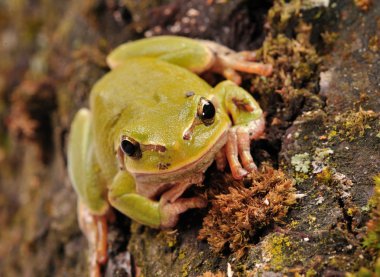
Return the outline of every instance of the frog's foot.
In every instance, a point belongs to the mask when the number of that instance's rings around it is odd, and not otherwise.
[[[100,276],[100,269],[101,265],[105,264],[107,260],[107,226],[106,215],[97,216],[92,214],[88,208],[80,202],[78,204],[78,215],[79,225],[82,231],[85,235],[88,241],[89,247],[89,256],[90,270],[89,275],[92,277],[96,277]]]
[[[160,205],[161,223],[160,228],[164,229],[173,227],[177,224],[180,214],[190,209],[197,208],[203,208],[207,206],[207,202],[204,198],[200,197],[184,198],[179,198],[172,203],[164,201],[166,197],[162,197],[160,201]]]
[[[238,71],[266,76],[268,76],[272,73],[273,69],[272,64],[266,64],[262,63],[254,62],[256,54],[253,52],[248,51],[236,52],[233,50],[214,42],[210,41],[201,41],[201,43],[211,50],[214,54],[214,59],[213,64],[211,67],[211,71],[213,71],[222,74],[225,78],[234,82],[237,84],[241,84],[241,76],[235,71]]]
[[[257,167],[253,160],[252,156],[250,152],[250,143],[251,139],[256,139],[260,137],[263,133],[265,126],[265,122],[264,118],[260,118],[249,123],[248,126],[238,126],[232,127],[229,131],[226,145],[225,146],[225,155],[228,162],[230,166],[231,172],[235,179],[241,179],[249,173],[257,169]],[[219,170],[222,165],[223,167],[223,162],[217,160],[217,166]]]

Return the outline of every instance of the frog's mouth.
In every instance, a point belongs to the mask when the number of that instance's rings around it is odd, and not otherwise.
[[[179,183],[187,188],[189,185],[202,183],[204,173],[214,160],[216,153],[227,143],[227,134],[228,130],[225,130],[220,136],[214,145],[204,154],[196,160],[178,169],[170,171],[161,171],[157,173],[137,173],[133,174],[136,181],[137,194],[138,193],[149,198],[154,198],[162,192],[170,188]]]

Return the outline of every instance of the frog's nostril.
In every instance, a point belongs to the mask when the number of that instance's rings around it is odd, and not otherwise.
[[[183,139],[186,140],[190,140],[191,138],[192,133],[191,130],[188,129],[188,131],[187,129],[183,136]]]
[[[192,134],[194,130],[195,125],[194,122],[193,122],[191,126],[187,129],[185,131],[183,135],[183,139],[186,140],[190,140],[192,138]]]

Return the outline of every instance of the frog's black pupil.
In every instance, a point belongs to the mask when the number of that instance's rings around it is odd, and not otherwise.
[[[209,101],[208,101],[203,105],[202,118],[205,119],[212,119],[215,115],[215,108],[213,104]]]
[[[135,145],[131,142],[127,140],[123,140],[121,143],[121,147],[124,153],[128,155],[129,156],[131,156],[135,153],[136,149]]]

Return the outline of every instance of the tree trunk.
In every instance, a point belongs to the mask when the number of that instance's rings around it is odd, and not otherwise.
[[[91,86],[108,70],[105,63],[106,54],[122,42],[153,35],[172,34],[213,40],[237,50],[254,50],[264,46],[258,57],[274,64],[275,73],[264,82],[260,77],[244,74],[242,86],[252,93],[266,113],[266,137],[251,144],[258,164],[266,162],[288,174],[294,181],[299,199],[282,221],[270,223],[245,242],[243,255],[239,260],[227,244],[220,253],[213,252],[207,242],[197,239],[207,209],[190,211],[182,215],[176,231],[163,232],[142,226],[115,212],[116,220],[111,223],[109,235],[109,260],[103,271],[108,276],[129,276],[140,272],[145,276],[199,276],[208,271],[226,273],[229,265],[236,276],[253,276],[257,273],[279,276],[299,273],[311,276],[344,276],[345,272],[355,272],[362,266],[370,267],[374,259],[362,245],[370,212],[368,203],[374,187],[373,176],[380,172],[380,94],[379,29],[380,1],[372,1],[368,9],[350,0],[331,1],[329,7],[306,8],[297,1],[245,1],[241,0],[221,1],[186,0],[170,1],[117,1],[90,0],[86,1],[6,1],[0,2],[0,223],[0,276],[84,276],[87,272],[87,242],[78,227],[76,213],[76,197],[66,173],[66,145],[71,121],[77,109],[87,106]],[[212,166],[206,173],[206,185],[213,183],[214,175],[226,182]],[[204,78],[213,85],[222,78],[206,73]]]

